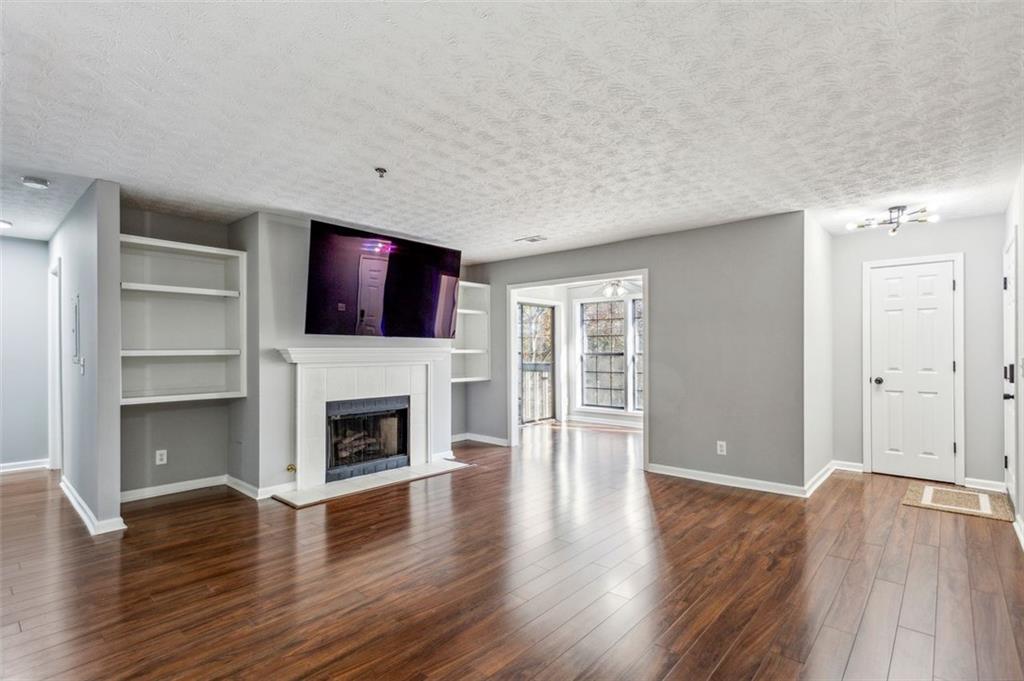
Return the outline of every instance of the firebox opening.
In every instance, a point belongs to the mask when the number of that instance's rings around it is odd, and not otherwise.
[[[409,465],[408,438],[409,397],[388,397],[382,398],[327,402],[327,460],[325,482],[330,482]]]

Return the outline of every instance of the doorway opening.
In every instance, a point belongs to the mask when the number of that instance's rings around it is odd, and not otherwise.
[[[628,449],[637,467],[647,464],[648,377],[644,367],[649,363],[646,329],[650,322],[646,269],[510,285],[508,289],[509,395],[509,421],[510,445],[516,446],[529,435],[530,441],[582,437],[589,431],[603,430],[624,434],[631,442]]]

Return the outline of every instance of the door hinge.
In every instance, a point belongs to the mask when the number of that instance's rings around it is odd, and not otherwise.
[[[954,456],[957,452],[957,444],[955,441],[953,444],[953,450]]]
[[[952,368],[954,373],[955,373],[957,369],[957,365],[955,359],[953,362]]]
[[[1005,275],[1003,278],[1003,290],[1008,290],[1008,279]]]
[[[954,278],[952,281],[952,288],[955,292],[956,288],[956,281]]]
[[[1004,455],[1004,469],[1008,469],[1008,456]]]

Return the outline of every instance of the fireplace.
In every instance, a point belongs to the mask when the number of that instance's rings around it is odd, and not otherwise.
[[[326,483],[409,465],[409,396],[333,401],[326,402]]]

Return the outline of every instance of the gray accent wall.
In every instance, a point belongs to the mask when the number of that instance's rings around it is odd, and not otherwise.
[[[47,330],[49,250],[47,242],[12,238],[0,238],[0,370],[0,464],[43,459],[48,459],[48,389]]]
[[[465,384],[457,383],[452,383],[452,425],[451,427],[453,436],[466,433],[466,411],[465,402],[466,388]]]
[[[229,433],[232,405],[226,401],[172,404],[147,404],[122,407],[121,432],[121,490],[131,490],[222,475],[228,472],[228,456],[231,440]],[[121,208],[121,233],[216,247],[229,247],[229,230],[226,225],[195,220],[132,208]],[[157,466],[154,461],[156,449],[165,449],[168,453],[168,464]]]
[[[867,261],[955,253],[964,253],[965,331],[965,437],[966,477],[999,481],[1003,480],[1002,331],[1002,252],[1006,230],[1004,215],[982,217],[903,227],[897,236],[891,237],[883,230],[841,236],[833,240],[834,374],[835,459],[856,462],[863,462],[862,399],[862,264]]]
[[[120,253],[119,238],[120,210],[119,185],[97,179],[85,192],[68,213],[50,241],[50,262],[60,261],[62,270],[62,356],[64,433],[63,474],[99,522],[120,517]],[[84,373],[71,361],[74,340],[70,321],[73,313],[72,300],[77,294],[80,302],[81,351],[85,361]]]
[[[803,486],[804,480],[803,285],[804,213],[794,212],[592,247],[467,267],[467,278],[491,284],[492,380],[466,385],[467,431],[503,438],[508,437],[508,336],[507,285],[645,268],[649,270],[647,300],[649,344],[648,379],[650,458],[652,463]],[[716,439],[728,441],[728,456],[715,455]]]

